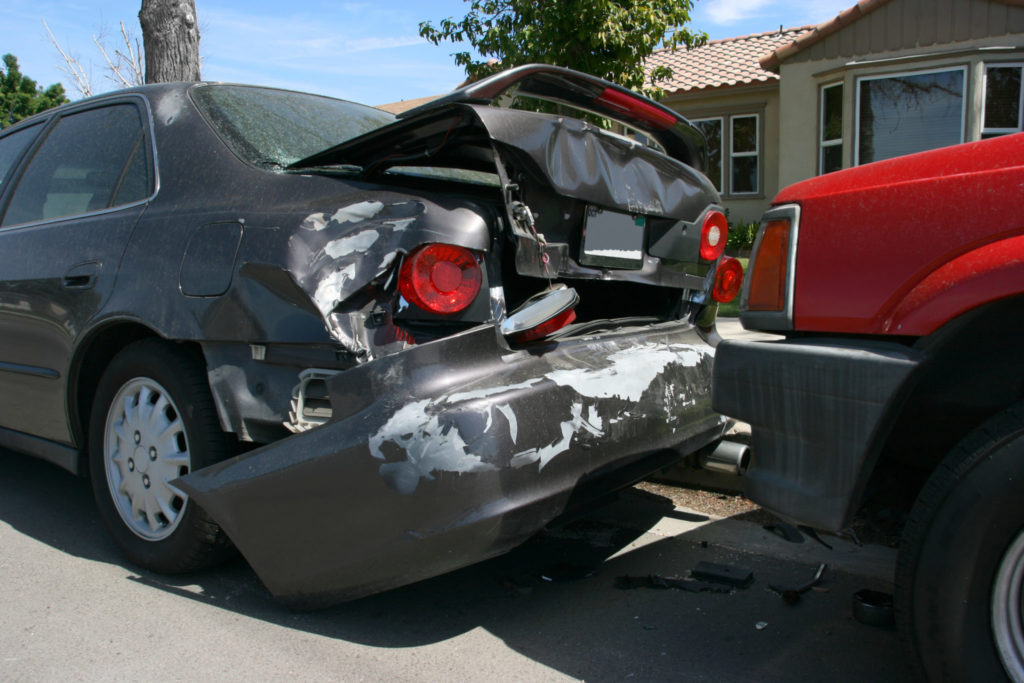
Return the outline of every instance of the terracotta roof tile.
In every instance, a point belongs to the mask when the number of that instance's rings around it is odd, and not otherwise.
[[[648,73],[652,68],[663,65],[670,67],[673,72],[672,78],[658,83],[667,93],[684,92],[713,88],[778,80],[778,75],[761,67],[759,60],[767,54],[773,53],[780,47],[791,44],[815,27],[806,26],[734,38],[711,41],[704,46],[690,50],[681,47],[673,51],[666,49],[657,51],[645,62]]]

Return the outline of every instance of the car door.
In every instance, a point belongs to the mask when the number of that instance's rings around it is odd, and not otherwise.
[[[0,427],[63,443],[73,443],[67,408],[68,371],[76,339],[112,292],[124,246],[156,185],[148,110],[142,97],[103,100],[67,111],[50,123],[19,176],[10,183],[0,225]]]

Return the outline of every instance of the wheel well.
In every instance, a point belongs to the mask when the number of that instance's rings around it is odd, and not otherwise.
[[[882,460],[896,460],[930,470],[973,429],[992,416],[1024,398],[1024,372],[1020,342],[1024,335],[1024,295],[989,304],[961,316],[917,344],[927,357],[914,376],[914,386],[893,419],[891,430],[881,453]]]
[[[122,322],[108,325],[94,331],[77,349],[69,387],[69,412],[73,437],[77,445],[84,451],[87,443],[87,431],[95,393],[99,381],[112,359],[128,345],[141,339],[159,337],[152,329],[134,322]],[[202,363],[201,349],[193,341],[186,344],[193,347]]]

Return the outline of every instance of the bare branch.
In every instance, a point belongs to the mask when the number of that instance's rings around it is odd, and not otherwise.
[[[92,90],[89,78],[81,64],[77,59],[71,56],[63,50],[49,28],[45,20],[42,21],[52,43],[66,63],[66,67],[56,66],[59,70],[67,74],[73,79],[75,89],[84,97],[92,96]]]

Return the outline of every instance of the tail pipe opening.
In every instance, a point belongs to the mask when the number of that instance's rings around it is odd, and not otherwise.
[[[742,476],[746,471],[749,465],[751,456],[749,446],[741,443],[722,440],[713,451],[701,457],[700,464],[702,468],[731,475]]]

